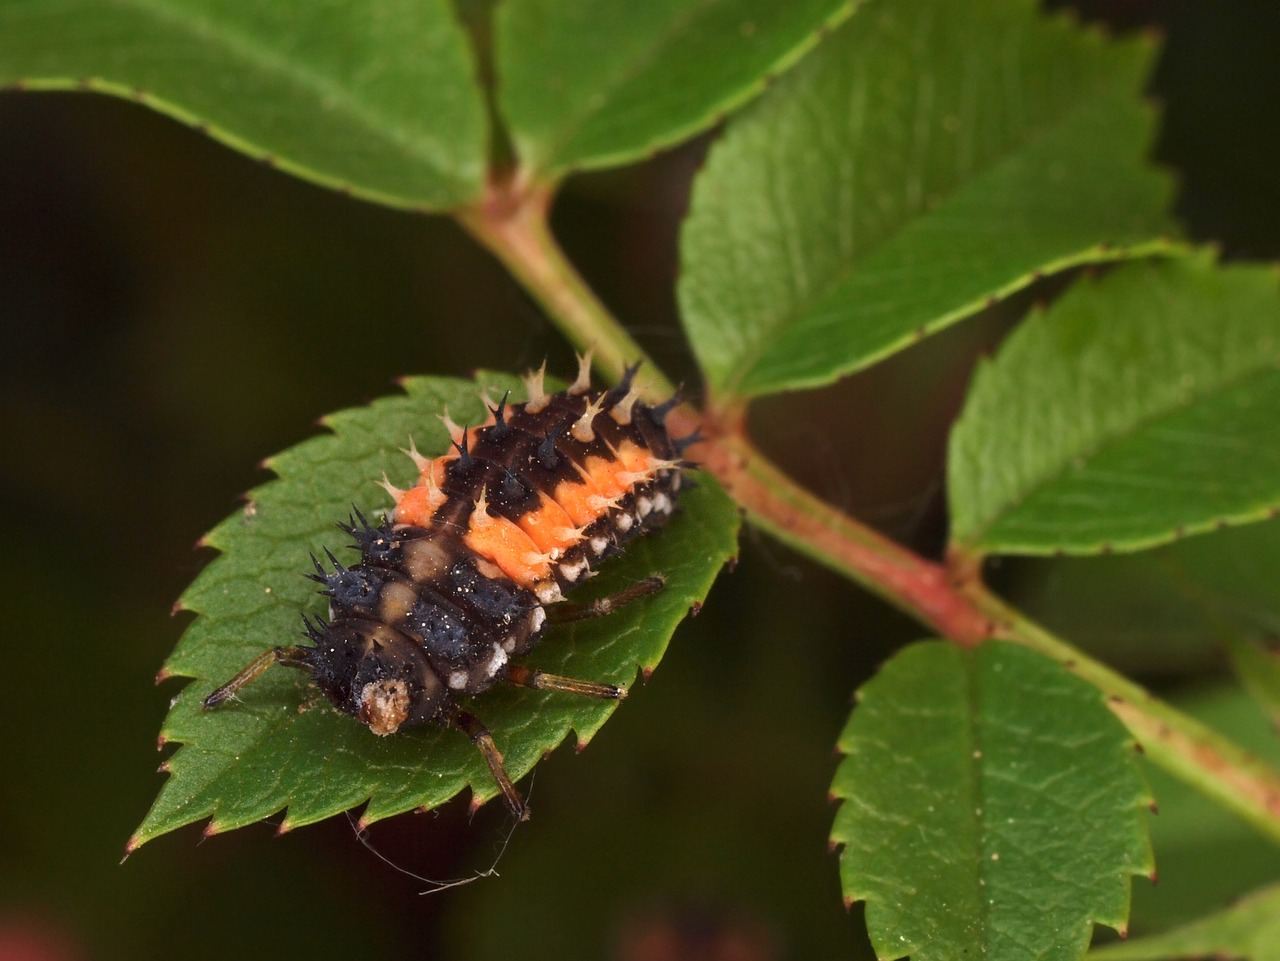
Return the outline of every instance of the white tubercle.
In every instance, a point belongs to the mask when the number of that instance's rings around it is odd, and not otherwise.
[[[569,431],[574,438],[583,443],[589,443],[595,440],[595,435],[592,424],[596,415],[600,412],[606,395],[601,394],[596,400],[587,406],[583,413],[575,422]]]
[[[536,414],[545,409],[549,401],[549,396],[545,393],[544,383],[546,364],[545,360],[537,371],[530,371],[523,378],[526,388],[527,399],[526,406],[526,412]]]
[[[632,413],[635,402],[639,399],[640,393],[637,387],[633,384],[626,395],[610,409],[610,416],[621,426],[629,425],[632,420]]]
[[[409,437],[409,447],[399,449],[411,459],[420,473],[425,470],[431,463],[431,459],[424,456],[417,450],[415,442],[412,436]]]
[[[487,487],[482,487],[479,497],[474,503],[474,508],[471,517],[471,522],[474,527],[484,527],[493,521],[487,510]]]
[[[575,563],[570,563],[566,562],[559,565],[559,571],[564,578],[569,581],[575,581],[579,579],[586,570],[588,566],[587,558],[582,558]]]
[[[432,471],[429,470],[424,472],[423,479],[420,483],[424,483],[427,490],[428,498],[428,507],[433,510],[441,506],[446,499],[446,495],[436,482]]]
[[[583,536],[582,530],[576,527],[561,526],[553,531],[553,535],[556,539],[570,543],[575,543],[581,540]]]
[[[554,604],[564,601],[564,596],[557,583],[553,580],[549,580],[536,587],[535,593],[539,600],[543,604]]]
[[[386,491],[392,498],[394,502],[398,503],[405,493],[405,491],[390,483],[389,479],[384,471],[382,479],[376,483]]]
[[[576,395],[584,393],[590,388],[591,363],[593,351],[589,349],[582,354],[578,356],[579,370],[576,379],[566,392],[570,395]]]
[[[463,435],[463,428],[453,421],[449,413],[447,407],[444,412],[438,415],[439,419],[445,427],[449,434],[452,442],[456,444],[462,443]]]
[[[503,649],[501,645],[495,642],[492,646],[494,654],[485,669],[486,675],[490,678],[494,677],[502,667],[504,667],[508,660],[507,652]]]

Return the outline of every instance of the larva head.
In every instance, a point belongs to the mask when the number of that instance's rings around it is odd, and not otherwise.
[[[307,632],[316,645],[308,658],[316,685],[342,710],[357,717],[376,734],[387,735],[405,727],[440,719],[449,710],[449,697],[439,678],[431,668],[420,645],[388,625],[370,620],[344,619]]]

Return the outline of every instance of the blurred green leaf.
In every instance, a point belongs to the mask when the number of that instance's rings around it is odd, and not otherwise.
[[[385,472],[404,487],[412,484],[417,474],[399,450],[411,435],[424,452],[445,451],[449,440],[435,416],[447,407],[460,422],[479,422],[484,413],[471,382],[419,377],[405,382],[406,394],[325,418],[333,433],[304,442],[271,460],[280,478],[256,490],[246,509],[223,522],[205,540],[223,553],[202,572],[181,601],[198,615],[165,667],[169,673],[197,679],[178,696],[162,729],[163,738],[183,745],[166,763],[171,776],[134,838],[134,845],[212,814],[211,831],[224,831],[257,821],[287,806],[286,828],[311,823],[369,801],[363,817],[367,823],[415,808],[441,805],[469,785],[476,796],[490,799],[497,789],[476,748],[458,731],[428,726],[379,739],[353,718],[338,713],[311,687],[303,672],[272,669],[232,703],[215,712],[201,712],[201,698],[263,650],[297,635],[300,613],[320,610],[313,584],[303,578],[308,554],[341,541],[333,520],[347,517],[352,502],[368,505],[373,479]],[[736,552],[737,511],[713,479],[701,478],[667,529],[632,546],[624,557],[605,565],[584,595],[601,596],[655,572],[667,578],[663,591],[609,615],[551,632],[527,662],[554,673],[625,685],[658,663],[677,624],[705,596],[720,567]],[[618,705],[612,702],[507,687],[477,697],[474,710],[494,735],[513,780],[522,777],[572,730],[581,744],[589,741]],[[523,397],[514,378],[487,377],[483,382]]]
[[[485,118],[469,46],[447,0],[371,0],[358,4],[321,4],[291,0],[257,4],[223,0],[158,0],[146,3],[85,0],[10,0],[0,6],[0,84],[32,89],[94,90],[131,99],[198,127],[237,150],[264,159],[306,179],[393,206],[438,209],[465,203],[479,195],[485,168]]]
[[[1043,18],[1029,0],[989,0],[960,4],[898,0],[862,10],[748,110],[733,119],[697,181],[682,243],[683,273],[679,293],[689,335],[711,387],[725,395],[755,395],[828,383],[903,347],[1030,283],[1038,274],[1085,262],[1124,258],[1168,248],[1154,238],[1173,229],[1162,214],[1170,193],[1168,178],[1149,169],[1145,161],[1153,115],[1139,100],[1153,50],[1149,40],[1111,41],[1060,18]]]
[[[816,43],[822,31],[849,16],[855,0],[801,0],[782,4],[769,0],[647,0],[641,4],[624,0],[505,0],[496,12],[496,52],[500,106],[522,161],[540,177],[560,176],[572,169],[612,166],[635,160],[707,128],[763,89],[767,80],[792,64]]]
[[[1153,871],[1142,808],[1151,799],[1135,766],[1132,739],[1105,706],[1098,691],[1051,660],[1020,646],[991,642],[970,650],[934,641],[901,651],[864,689],[838,745],[844,755],[831,792],[842,801],[831,839],[842,846],[841,873],[846,899],[866,901],[867,926],[879,957],[1026,959],[1076,959],[1083,953],[1096,922],[1121,929],[1127,922],[1131,875]]]
[[[1247,959],[1251,961],[1280,961],[1280,883],[1251,894],[1233,906],[1163,934],[1110,945],[1090,952],[1088,961],[1163,961],[1174,958]]]
[[[1280,637],[1280,520],[1272,520],[1180,540],[1143,552],[1104,556],[1006,559],[993,573],[998,589],[1030,617],[1115,666],[1131,671],[1192,672],[1219,662],[1224,639]]]
[[[1235,671],[1245,688],[1268,716],[1276,729],[1280,731],[1280,651],[1272,645],[1263,645],[1253,640],[1240,637],[1229,637],[1228,642],[1228,651]]]
[[[954,543],[968,551],[1038,554],[1140,549],[1226,524],[1260,520],[1272,516],[1280,502],[1280,294],[1272,268],[1216,266],[1208,254],[1189,259],[1133,264],[1077,285],[1046,311],[1029,319],[1007,340],[994,360],[980,367],[950,442],[949,487]]]

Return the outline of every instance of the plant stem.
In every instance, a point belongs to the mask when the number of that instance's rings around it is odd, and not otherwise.
[[[953,641],[970,647],[990,637],[1023,643],[1059,661],[1107,695],[1112,710],[1125,723],[1153,762],[1229,809],[1275,841],[1280,842],[1280,775],[1232,742],[1157,699],[1136,684],[1063,641],[1008,606],[981,583],[977,562],[959,555],[940,565],[914,554],[813,496],[770,462],[746,437],[741,408],[726,407],[705,412],[701,418],[685,407],[672,413],[672,430],[701,430],[706,437],[690,454],[725,487],[756,524],[796,550],[846,576]],[[585,284],[550,234],[547,218],[553,191],[550,187],[521,184],[518,178],[491,186],[483,202],[458,213],[459,223],[504,263],[577,347],[594,347],[596,364],[605,376],[617,381],[626,365],[644,359],[651,391],[670,393],[670,384]]]
[[[709,440],[698,448],[699,464],[713,474],[744,509],[754,523],[803,554],[851,578],[895,606],[953,640],[970,647],[991,636],[996,625],[953,587],[953,575],[946,568],[907,550],[855,520],[839,513],[791,480],[750,443],[735,425],[727,429],[704,423]]]
[[[551,235],[548,217],[554,190],[551,186],[524,183],[518,177],[489,184],[482,202],[456,212],[457,221],[478,241],[493,253],[513,274],[578,350],[592,350],[594,367],[611,382],[620,380],[626,367],[641,361],[644,372],[638,381],[647,397],[666,399],[675,388],[588,287]]]

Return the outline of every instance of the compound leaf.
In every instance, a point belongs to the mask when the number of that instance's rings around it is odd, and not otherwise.
[[[615,165],[631,161],[701,131],[762,90],[768,78],[785,69],[815,44],[821,31],[850,15],[853,0],[802,0],[785,3],[763,0],[652,0],[640,3],[619,0],[506,0],[496,11],[496,53],[500,106],[522,161],[540,177],[562,175],[572,169]]]
[[[1178,958],[1246,959],[1250,961],[1280,961],[1280,883],[1257,891],[1230,907],[1165,933],[1107,946],[1089,952],[1088,961],[1161,961]]]
[[[448,0],[369,0],[356,4],[277,0],[266,4],[224,0],[10,0],[0,6],[0,84],[27,89],[93,90],[132,99],[204,130],[234,148],[316,182],[395,206],[440,209],[478,197],[484,175],[486,140],[483,101],[473,75],[472,54]]]
[[[1060,18],[1043,18],[1029,0],[940,3],[930,0],[896,0],[861,10],[754,104],[732,119],[697,180],[682,243],[683,272],[679,293],[688,333],[710,385],[722,395],[756,395],[829,383],[960,319],[1046,273],[1077,263],[1116,259],[1168,248],[1155,238],[1173,229],[1162,213],[1170,193],[1168,180],[1144,164],[1153,115],[1139,100],[1153,48],[1146,39],[1111,41]]]
[[[1280,298],[1275,271],[1260,267],[1219,267],[1208,256],[1126,265],[1105,276],[1080,283],[1046,311],[1029,319],[1005,343],[996,358],[979,370],[950,442],[949,487],[954,542],[969,553],[1085,553],[1146,548],[1191,533],[1273,517],[1280,505]]]
[[[221,551],[185,593],[180,604],[197,615],[164,668],[165,673],[195,679],[176,698],[162,728],[162,740],[182,744],[165,764],[170,776],[129,846],[211,815],[208,834],[244,826],[288,807],[284,829],[311,823],[368,801],[365,823],[419,807],[439,806],[467,787],[481,800],[493,797],[497,789],[476,748],[458,731],[426,726],[379,739],[357,720],[336,711],[311,687],[303,673],[274,667],[232,702],[211,713],[200,710],[201,699],[260,651],[298,636],[300,612],[324,613],[314,585],[303,578],[309,554],[344,542],[333,521],[347,518],[353,501],[373,515],[373,479],[387,472],[394,483],[410,486],[417,473],[399,450],[411,436],[425,453],[446,451],[449,438],[436,416],[448,408],[461,423],[483,419],[474,382],[417,377],[403,384],[407,393],[326,418],[331,434],[306,441],[270,461],[279,478],[253,491],[248,505],[209,534],[205,542]],[[667,579],[663,591],[602,618],[552,630],[527,663],[555,673],[625,685],[658,663],[678,622],[706,595],[719,568],[736,552],[737,511],[713,479],[701,478],[682,499],[682,508],[664,530],[633,545],[625,555],[604,565],[582,595],[601,596],[656,572]],[[522,777],[572,730],[584,744],[600,729],[618,703],[503,687],[486,692],[470,706],[492,731],[513,778]],[[493,376],[485,384],[523,396],[518,382]],[[643,709],[643,692],[636,688],[628,709]]]
[[[1135,767],[1133,741],[1093,688],[1051,660],[1020,646],[991,642],[970,651],[937,641],[906,647],[863,689],[838,746],[844,754],[831,793],[842,801],[832,832],[832,842],[842,846],[841,875],[846,899],[865,901],[868,930],[879,958],[910,956],[917,961],[982,957],[996,961],[1030,958],[1074,960],[1085,951],[1095,922],[1122,929],[1127,920],[1131,875],[1151,873],[1152,861],[1141,810],[1151,799]]]

